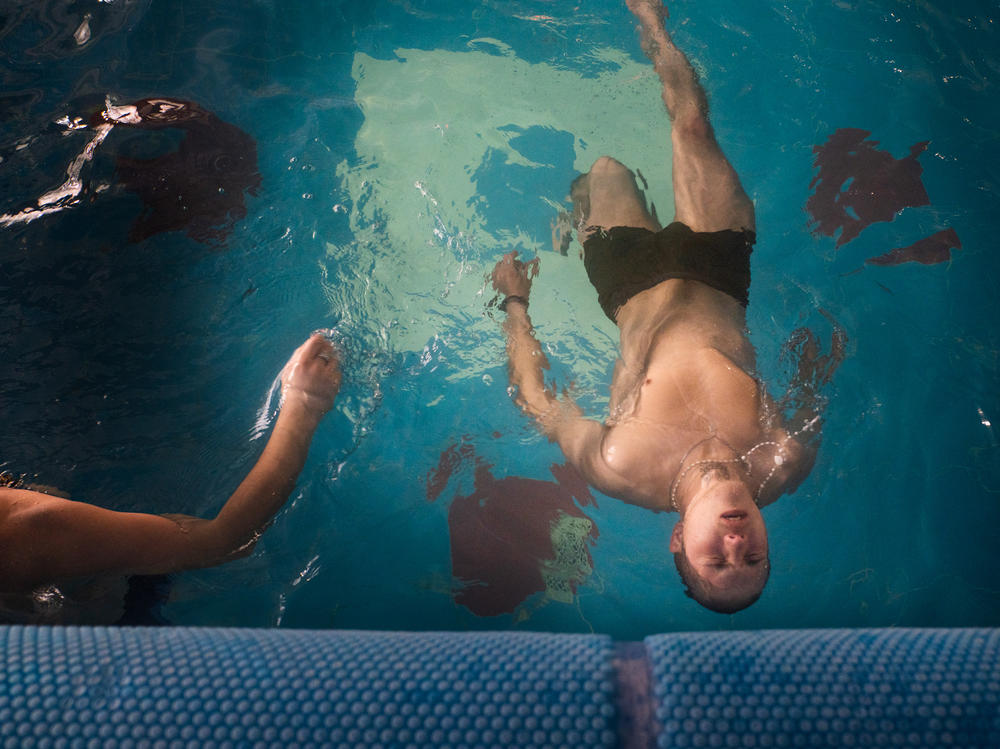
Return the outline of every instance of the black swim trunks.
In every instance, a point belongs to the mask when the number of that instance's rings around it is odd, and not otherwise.
[[[614,322],[619,308],[635,295],[669,279],[684,279],[700,281],[731,296],[746,308],[750,281],[750,256],[755,239],[755,232],[728,230],[713,232],[695,232],[683,223],[675,222],[657,232],[635,227],[614,227],[609,230],[597,229],[584,243],[584,263],[590,280],[598,292],[598,300],[608,317]]]

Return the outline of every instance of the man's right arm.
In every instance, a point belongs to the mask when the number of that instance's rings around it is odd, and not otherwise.
[[[606,427],[598,421],[585,418],[577,405],[567,398],[560,400],[552,389],[545,386],[543,372],[549,368],[548,361],[534,333],[526,303],[530,293],[532,271],[537,272],[537,267],[517,260],[516,253],[508,253],[497,265],[493,273],[494,286],[505,298],[504,306],[507,318],[504,324],[507,346],[509,381],[515,389],[515,401],[524,412],[534,417],[548,438],[558,443],[567,460],[592,486],[611,496],[620,496],[627,488],[621,478],[611,470],[603,460],[602,446]]]
[[[528,305],[533,277],[538,273],[538,258],[526,263],[517,259],[517,250],[504,255],[497,263],[491,275],[493,286],[504,298],[499,307],[507,315],[503,327],[506,336],[509,382],[516,392],[515,399],[522,410],[536,418],[544,429],[547,414],[559,406],[554,393],[545,388],[543,371],[549,368],[548,362],[535,336],[528,312]]]
[[[518,301],[510,300],[506,306],[507,317],[503,326],[506,337],[506,347],[508,359],[508,373],[510,384],[515,390],[515,401],[521,409],[535,418],[546,432],[546,424],[555,414],[560,405],[553,391],[545,387],[543,372],[549,368],[549,363],[534,333],[526,305]]]

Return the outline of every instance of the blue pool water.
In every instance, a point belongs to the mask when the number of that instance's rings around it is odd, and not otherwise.
[[[345,355],[345,386],[335,411],[321,427],[294,497],[250,557],[224,567],[174,576],[163,613],[171,623],[367,629],[523,629],[608,633],[622,640],[673,630],[775,627],[998,625],[1000,610],[995,557],[1000,525],[997,270],[991,226],[997,209],[996,4],[841,2],[826,4],[675,2],[668,25],[703,77],[718,138],[757,205],[758,230],[748,322],[764,380],[777,392],[788,379],[781,345],[800,325],[811,325],[828,344],[830,314],[849,336],[848,357],[827,390],[828,414],[818,461],[805,485],[765,511],[771,538],[772,579],[758,604],[730,618],[712,614],[685,597],[665,545],[673,520],[602,496],[570,499],[544,585],[506,613],[478,616],[463,600],[453,566],[449,510],[475,492],[476,461],[488,465],[502,501],[509,491],[559,493],[550,466],[563,460],[508,400],[500,325],[484,312],[487,271],[508,248],[543,257],[532,310],[560,387],[572,382],[588,416],[602,418],[617,340],[574,258],[552,253],[548,228],[573,176],[605,151],[644,171],[663,218],[669,213],[667,122],[623,3],[377,1],[369,3],[45,3],[0,10],[0,49],[5,77],[0,103],[0,214],[15,214],[58,185],[94,132],[53,123],[154,95],[194,101],[255,139],[261,184],[221,248],[174,231],[127,242],[142,203],[116,183],[115,156],[162,154],[177,132],[113,131],[83,167],[84,199],[62,211],[0,228],[0,466],[114,509],[210,515],[245,475],[261,448],[272,381],[291,350],[314,328],[332,327]],[[897,159],[929,140],[918,160],[930,204],[906,209],[842,245],[812,232],[806,206],[815,174],[813,149],[840,128],[861,128]],[[962,241],[949,263],[873,266],[864,261],[951,227]],[[438,471],[443,454],[456,456],[453,472]]]

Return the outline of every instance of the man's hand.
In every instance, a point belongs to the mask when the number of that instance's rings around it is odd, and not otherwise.
[[[321,334],[315,333],[295,351],[281,372],[283,403],[296,400],[319,417],[330,410],[339,391],[342,379],[337,352],[329,341]]]
[[[492,273],[492,282],[495,289],[504,296],[520,296],[526,299],[529,297],[533,278],[538,274],[540,261],[537,257],[529,262],[525,263],[517,259],[517,250],[504,255],[502,259],[497,263]]]

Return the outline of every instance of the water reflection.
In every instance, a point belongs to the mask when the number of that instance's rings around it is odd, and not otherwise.
[[[0,227],[29,222],[78,204],[84,192],[94,196],[108,189],[108,185],[98,185],[88,190],[82,175],[83,167],[93,159],[98,148],[115,128],[151,130],[177,129],[183,134],[176,149],[150,157],[116,156],[116,171],[121,187],[138,195],[143,205],[142,213],[129,230],[128,241],[139,242],[161,232],[182,231],[194,240],[221,247],[237,222],[246,216],[245,193],[255,196],[261,183],[255,140],[235,125],[225,122],[196,103],[157,96],[121,106],[110,104],[92,116],[89,123],[95,133],[67,168],[67,178],[61,186],[40,196],[33,205],[11,214],[0,215]],[[78,118],[64,118],[64,126],[71,131],[85,128]]]
[[[556,465],[549,467],[557,483],[516,476],[494,477],[491,466],[480,459],[469,441],[451,445],[442,453],[438,466],[427,477],[427,496],[432,502],[440,496],[452,476],[468,464],[474,465],[474,490],[469,495],[457,495],[450,500],[448,515],[452,575],[457,583],[451,593],[455,601],[480,617],[513,614],[517,622],[528,618],[532,610],[549,601],[572,603],[579,586],[587,581],[594,567],[590,549],[600,535],[596,524],[582,509],[597,503],[586,484],[572,467]]]
[[[813,148],[817,173],[810,186],[814,191],[807,201],[806,207],[812,217],[814,233],[832,237],[838,234],[836,244],[840,247],[857,238],[863,230],[875,223],[891,221],[905,208],[928,206],[931,201],[921,180],[922,168],[917,158],[927,149],[928,140],[911,145],[909,154],[902,159],[896,159],[887,151],[877,148],[878,141],[869,140],[870,132],[857,128],[841,128],[831,135],[826,142]],[[916,262],[927,265],[945,262],[951,258],[950,250],[962,246],[956,231],[950,226],[905,247],[896,248],[867,260],[870,265],[897,265],[908,262]]]

